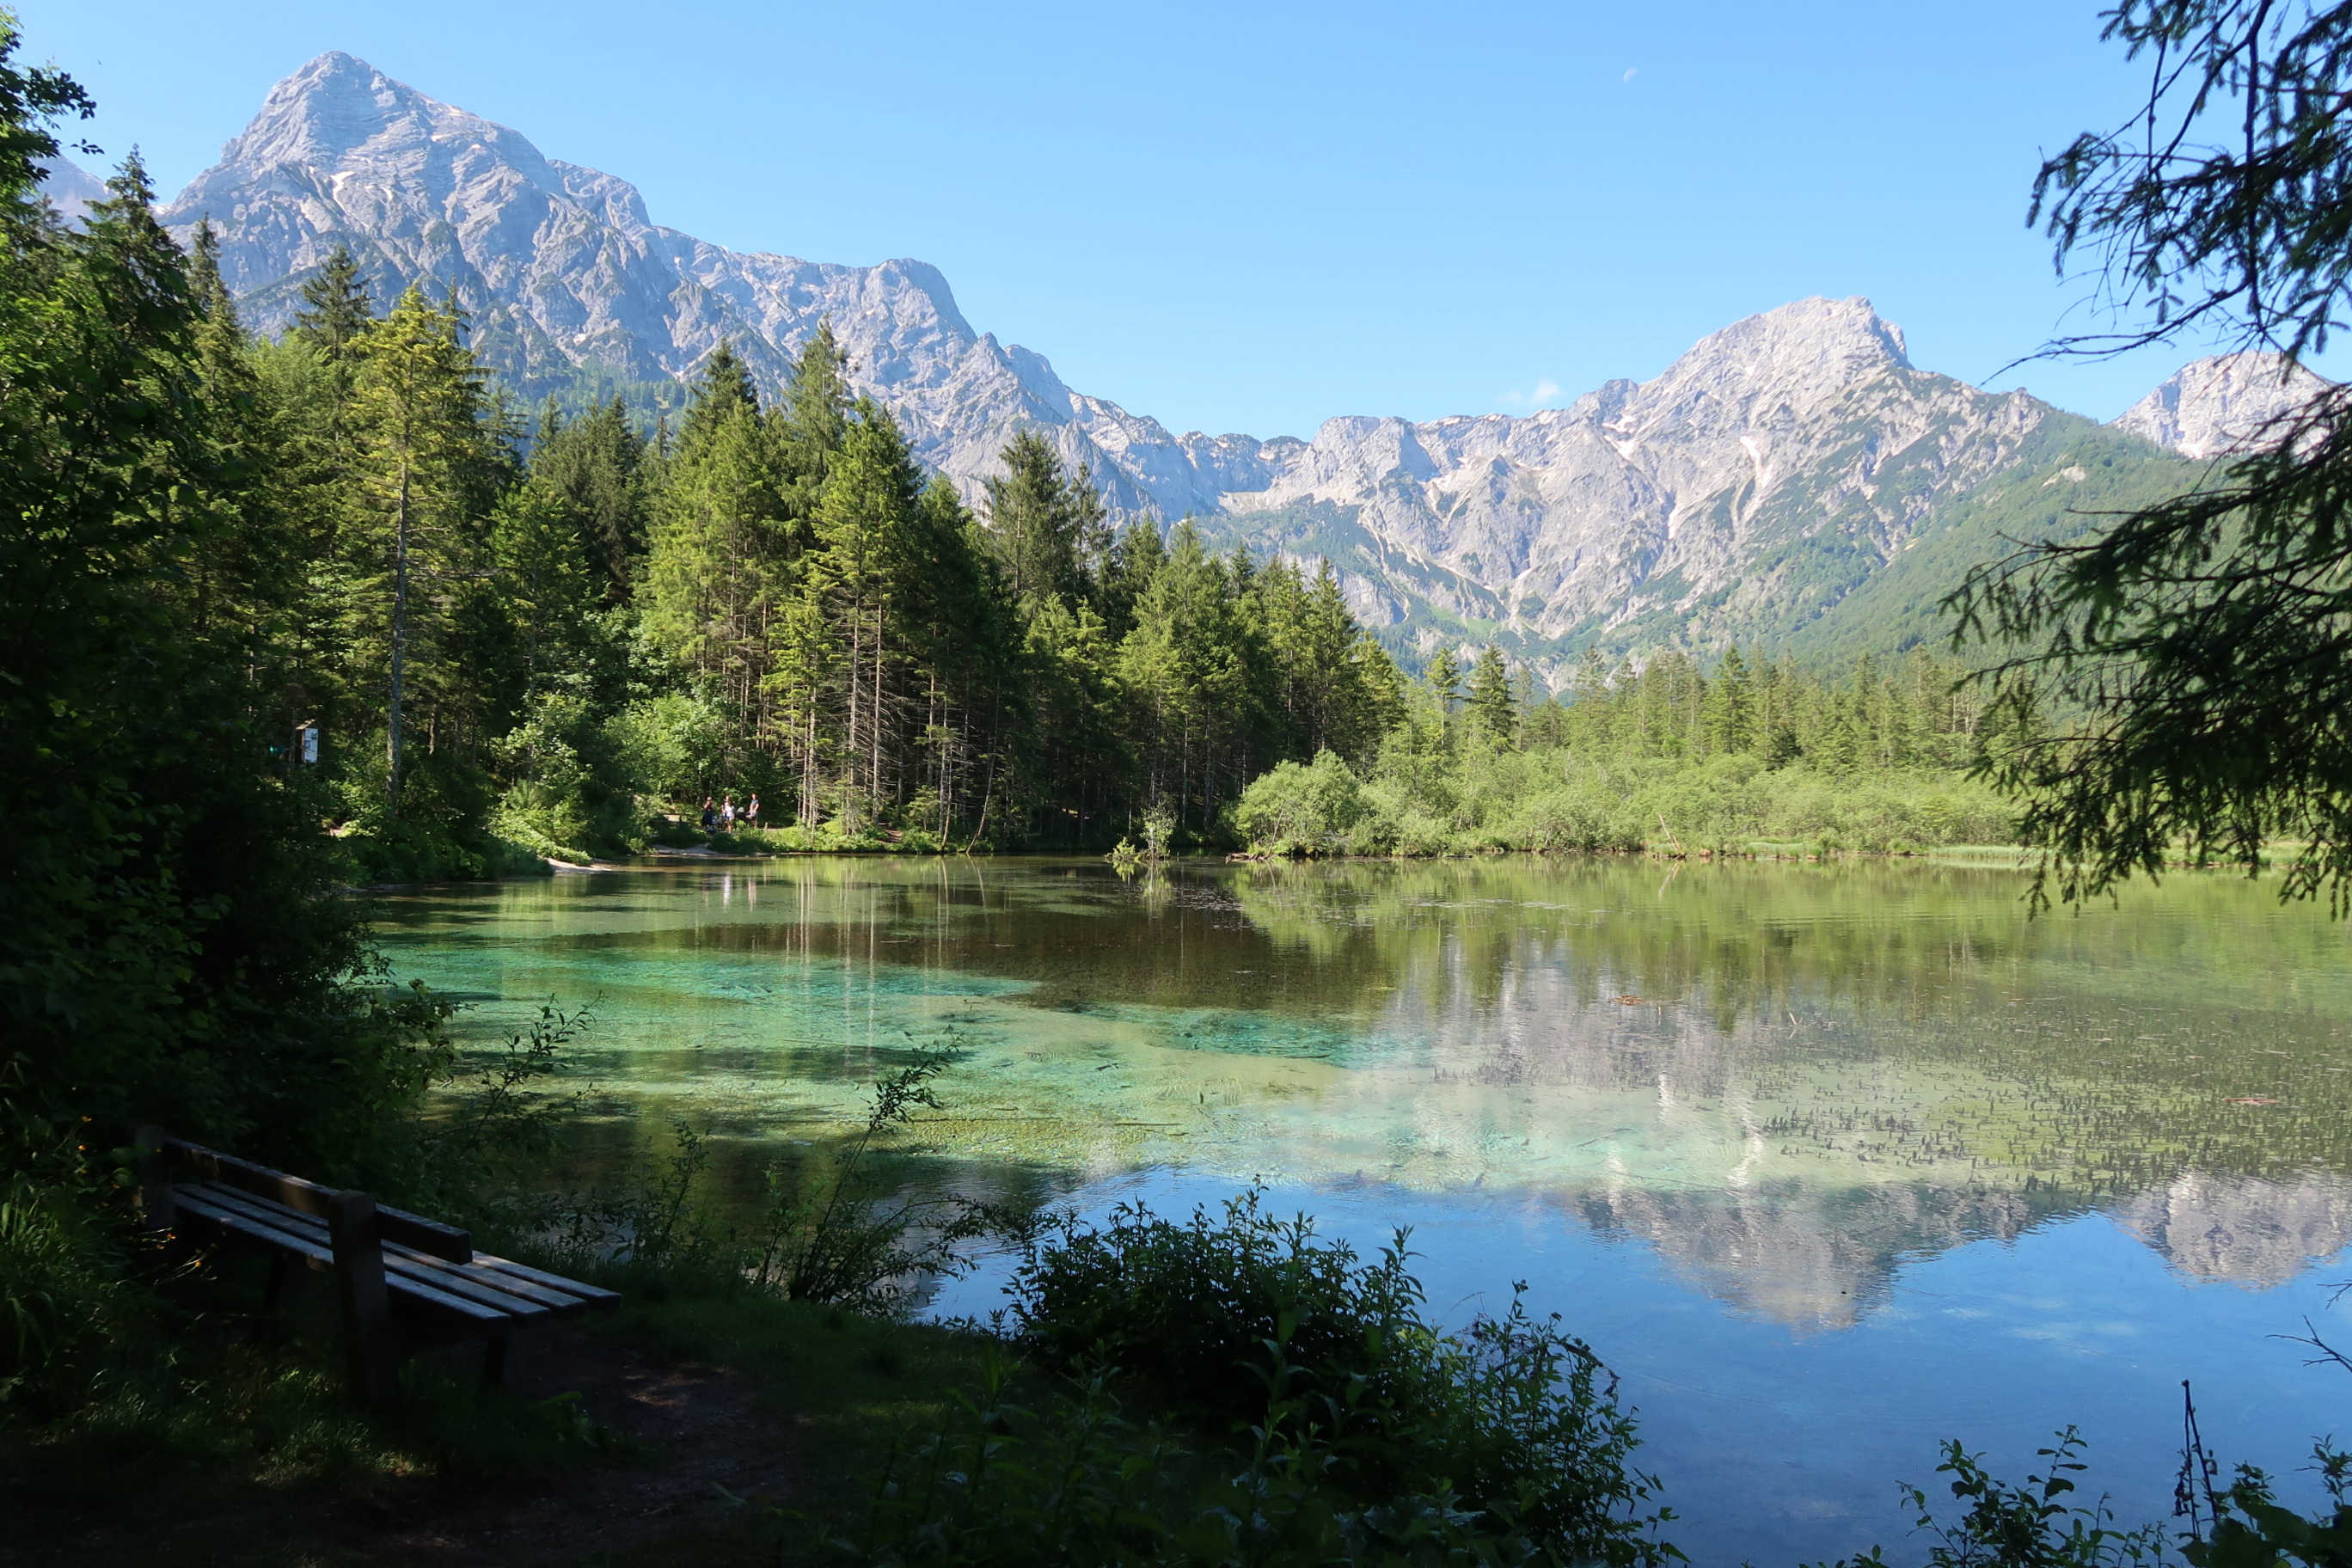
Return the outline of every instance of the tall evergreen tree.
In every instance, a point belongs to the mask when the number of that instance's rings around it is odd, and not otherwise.
[[[1491,744],[1506,748],[1515,743],[1518,720],[1507,666],[1499,648],[1490,643],[1480,654],[1470,677],[1466,706],[1473,721]]]
[[[373,324],[353,342],[355,458],[364,524],[357,539],[362,586],[352,630],[365,643],[381,637],[385,686],[386,802],[393,816],[399,812],[406,749],[413,662],[436,657],[439,634],[446,632],[447,593],[477,568],[474,548],[480,541],[495,459],[482,427],[484,374],[459,340],[458,319],[411,287],[386,318]],[[419,595],[420,584],[443,591]]]
[[[650,541],[646,441],[632,426],[623,401],[617,395],[576,419],[565,420],[551,406],[530,453],[530,481],[551,503],[559,508],[583,556],[598,570],[600,600],[607,605],[622,604],[632,595]]]
[[[302,303],[294,319],[294,334],[331,363],[342,363],[354,353],[357,342],[374,317],[368,289],[347,246],[339,241],[317,274],[305,280],[301,289]]]
[[[1107,544],[1103,506],[1087,473],[1069,476],[1054,448],[1034,429],[1018,431],[1000,455],[1007,472],[985,480],[988,522],[1016,598],[1030,605],[1053,594],[1073,604],[1094,594],[1097,564]]]

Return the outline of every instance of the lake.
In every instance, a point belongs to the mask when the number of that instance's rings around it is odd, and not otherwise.
[[[740,1197],[781,1142],[858,1118],[868,1082],[915,1042],[956,1047],[928,1134],[945,1176],[973,1193],[1187,1211],[1254,1182],[1368,1247],[1407,1223],[1433,1306],[1454,1321],[1505,1302],[1518,1280],[1617,1371],[1680,1521],[1667,1532],[1700,1564],[1795,1564],[1884,1543],[1915,1560],[1895,1483],[1934,1484],[1940,1440],[1958,1436],[2018,1480],[2056,1427],[2076,1425],[2092,1445],[2090,1479],[2131,1523],[2168,1513],[2186,1379],[2221,1457],[2294,1472],[2319,1434],[2352,1436],[2352,1376],[2306,1365],[2305,1326],[2352,1350],[2352,1310],[2330,1288],[2352,1269],[2352,955],[2346,929],[2244,879],[2184,875],[2106,906],[2029,919],[2015,869],[1916,861],[1672,866],[1630,858],[1178,867],[1127,881],[1096,860],[841,858],[662,865],[391,896],[382,932],[394,969],[469,1001],[465,1034],[500,1037],[549,998],[597,1015],[580,1058],[601,1090],[589,1137],[605,1157],[666,1147],[675,1120],[710,1131],[724,1189]],[[942,1289],[935,1311],[983,1313],[1001,1300],[1002,1261]]]

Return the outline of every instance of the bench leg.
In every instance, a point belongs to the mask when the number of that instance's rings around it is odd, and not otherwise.
[[[311,1269],[307,1259],[279,1252],[272,1257],[266,1299],[267,1310],[278,1316],[289,1315],[298,1309],[306,1292]]]
[[[482,1364],[481,1385],[486,1390],[503,1387],[509,1346],[507,1334],[492,1334],[486,1342]]]
[[[341,1310],[349,1384],[353,1396],[372,1408],[389,1409],[398,1404],[398,1347],[390,1310],[373,1198],[363,1192],[338,1194],[330,1220],[334,1268]]]

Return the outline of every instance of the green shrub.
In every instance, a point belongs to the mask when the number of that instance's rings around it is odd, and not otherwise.
[[[123,1258],[101,1238],[90,1213],[64,1187],[39,1186],[19,1174],[0,1187],[0,1413],[26,1410],[37,1415],[53,1413],[87,1387],[109,1347],[109,1327],[132,1301],[123,1279]]]
[[[1427,1321],[1422,1285],[1407,1268],[1404,1233],[1368,1265],[1345,1243],[1318,1238],[1308,1219],[1276,1220],[1253,1192],[1230,1201],[1218,1220],[1199,1210],[1183,1225],[1125,1205],[1100,1228],[1073,1223],[1032,1246],[1013,1286],[1014,1341],[1046,1367],[1072,1375],[1086,1391],[1060,1419],[1065,1431],[1034,1438],[1049,1447],[1097,1430],[1113,1447],[1149,1449],[1166,1441],[1155,1428],[1118,1428],[1105,1401],[1112,1385],[1213,1443],[1250,1432],[1248,1485],[1284,1491],[1283,1550],[1308,1552],[1296,1561],[1387,1561],[1370,1544],[1386,1531],[1423,1530],[1432,1562],[1447,1561],[1439,1542],[1483,1539],[1507,1561],[1656,1563],[1670,1553],[1651,1533],[1668,1515],[1640,1515],[1656,1483],[1630,1467],[1634,1425],[1616,1404],[1613,1382],[1587,1346],[1528,1314],[1521,1301],[1455,1335]],[[1182,1503],[1195,1517],[1162,1516],[1167,1551],[1140,1562],[1267,1561],[1236,1540],[1205,1543],[1199,1528],[1226,1505],[1207,1493]]]
[[[2158,1525],[2118,1530],[2104,1498],[2085,1505],[2073,1500],[2085,1466],[2081,1460],[2082,1440],[2072,1427],[2060,1434],[2054,1447],[2038,1451],[2046,1463],[2044,1475],[2029,1476],[2023,1486],[2012,1486],[1993,1476],[1958,1441],[1948,1442],[1938,1473],[1950,1475],[1949,1493],[1964,1506],[1958,1520],[1937,1521],[1923,1489],[1905,1487],[1904,1500],[1916,1515],[1916,1530],[1934,1542],[1926,1558],[1929,1568],[2155,1568],[2165,1560],[2165,1531]],[[1833,1568],[1887,1568],[1882,1549],[1874,1545],[1867,1553],[1839,1562]],[[2274,1568],[2275,1555],[2249,1558],[2231,1568]]]
[[[1234,811],[1235,826],[1253,848],[1276,853],[1346,853],[1352,846],[1355,830],[1370,811],[1360,781],[1343,762],[1328,749],[1318,752],[1310,765],[1285,762],[1248,784]]]
[[[712,769],[728,752],[729,721],[719,706],[698,697],[672,692],[634,702],[604,723],[606,744],[636,790],[652,797],[681,803],[696,802],[718,786]]]

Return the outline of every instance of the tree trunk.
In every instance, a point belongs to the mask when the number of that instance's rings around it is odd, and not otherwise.
[[[397,818],[403,761],[403,717],[406,600],[408,590],[408,557],[411,501],[411,477],[408,455],[403,450],[396,509],[394,592],[391,636],[388,715],[388,816]]]

